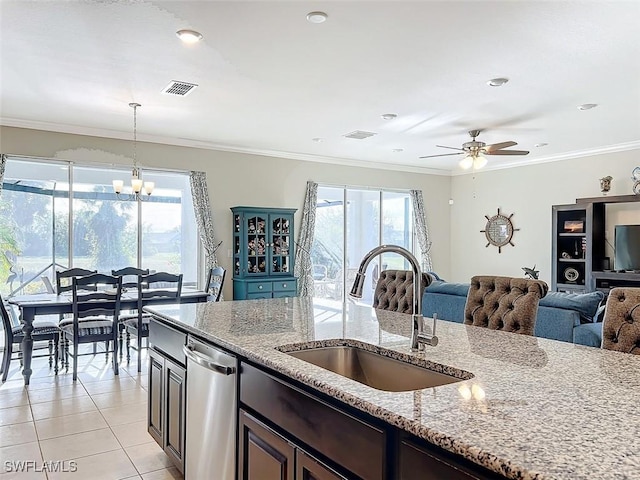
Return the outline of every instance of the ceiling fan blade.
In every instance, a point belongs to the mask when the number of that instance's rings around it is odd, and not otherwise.
[[[519,150],[497,150],[495,151],[488,151],[487,150],[486,155],[525,155],[529,154],[529,151]]]
[[[517,145],[517,143],[512,141],[506,141],[508,142],[504,142],[488,145],[485,148],[487,152],[492,151],[498,150]]]
[[[458,153],[442,154],[426,156],[424,156],[418,157],[421,159],[428,158],[441,157],[446,156],[459,155],[466,152],[463,151]]]
[[[452,147],[440,145],[436,145],[436,147],[443,148],[452,149],[457,150],[464,151],[463,149],[455,147]]]

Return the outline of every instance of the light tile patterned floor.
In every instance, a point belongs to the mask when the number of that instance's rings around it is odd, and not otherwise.
[[[114,375],[110,362],[106,362],[104,354],[80,356],[78,381],[73,382],[71,372],[54,375],[45,358],[33,359],[31,385],[25,389],[18,361],[12,361],[8,380],[0,386],[0,480],[23,479],[117,480],[124,479],[169,480],[182,479],[181,475],[171,464],[168,458],[146,431],[147,367],[144,361],[141,375],[137,373],[137,359],[133,354],[130,365],[122,363],[118,377]],[[53,468],[57,460],[59,469],[71,470],[71,461],[75,462],[76,471],[45,472],[46,467]],[[20,460],[29,471],[17,472]]]

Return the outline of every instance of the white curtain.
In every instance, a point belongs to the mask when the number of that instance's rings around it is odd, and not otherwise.
[[[1,194],[3,187],[3,181],[6,163],[6,155],[4,154],[0,154],[0,194]]]
[[[423,271],[433,271],[432,262],[430,253],[431,245],[429,238],[426,216],[424,205],[423,195],[421,190],[411,190],[410,193],[415,221],[415,230],[417,235],[422,257],[422,264],[421,266]]]
[[[207,272],[218,265],[216,251],[221,242],[216,242],[214,234],[213,221],[210,205],[206,174],[205,172],[190,171],[190,182],[196,221],[198,228],[198,233],[206,254],[206,260]]]
[[[296,249],[294,274],[298,279],[298,295],[301,297],[313,297],[314,293],[314,287],[311,255],[311,251],[314,235],[316,212],[318,184],[312,181],[308,181],[306,189],[302,222]]]

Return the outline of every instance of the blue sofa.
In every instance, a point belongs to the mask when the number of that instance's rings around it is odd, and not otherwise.
[[[570,294],[559,292],[550,292],[539,301],[535,330],[535,336],[596,347],[600,347],[602,335],[602,323],[596,321],[602,308],[604,296],[603,292],[593,292],[582,294]],[[463,283],[452,283],[435,280],[425,290],[423,298],[423,316],[430,317],[436,312],[439,319],[462,323],[464,319],[464,311],[469,284]]]

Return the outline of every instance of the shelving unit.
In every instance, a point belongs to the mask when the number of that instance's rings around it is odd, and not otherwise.
[[[231,208],[233,215],[233,282],[234,300],[285,297],[296,297],[297,281],[293,275],[294,267],[294,214],[297,209],[267,208],[238,206]]]
[[[615,286],[627,286],[640,287],[640,274],[629,272],[617,272],[611,269],[611,262],[605,255],[605,225],[606,205],[611,204],[640,202],[640,196],[632,195],[600,197],[576,199],[576,204],[552,206],[553,229],[552,238],[552,290],[576,293],[599,290],[606,293]],[[578,228],[578,222],[582,222],[582,229]],[[572,279],[577,271],[577,277]]]

